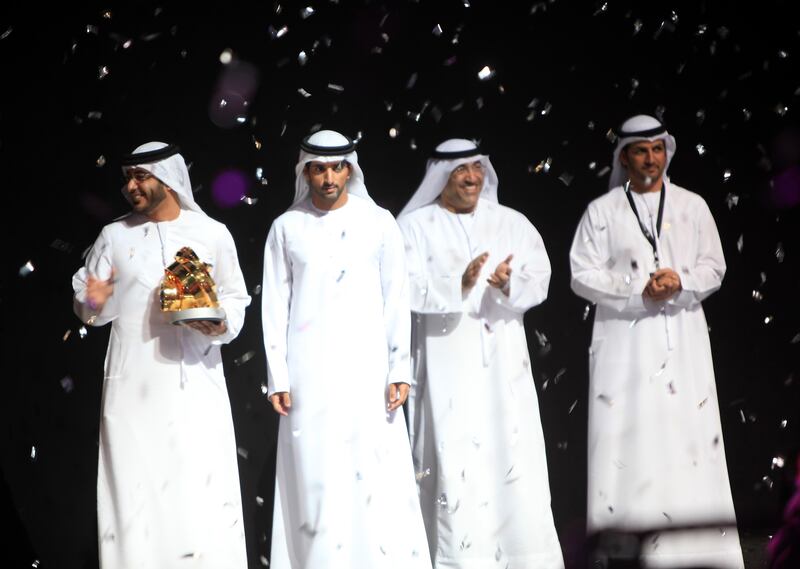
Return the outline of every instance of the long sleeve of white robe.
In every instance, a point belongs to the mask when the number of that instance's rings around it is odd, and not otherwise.
[[[392,220],[386,227],[380,261],[380,272],[384,303],[384,313],[389,361],[388,383],[411,383],[410,352],[411,321],[408,310],[409,302],[409,281],[402,235],[396,223]]]
[[[291,303],[292,274],[290,261],[286,254],[283,233],[273,225],[267,237],[264,256],[264,269],[262,285],[262,321],[268,372],[268,395],[270,396],[277,392],[290,392],[290,385],[287,361],[289,312]]]
[[[119,307],[117,301],[118,296],[111,295],[100,311],[93,309],[86,301],[86,292],[89,276],[103,280],[108,280],[112,278],[112,253],[113,247],[109,228],[105,226],[89,251],[86,258],[85,265],[73,276],[72,283],[75,291],[73,307],[76,315],[85,323],[96,326],[102,326],[114,320],[118,315]]]

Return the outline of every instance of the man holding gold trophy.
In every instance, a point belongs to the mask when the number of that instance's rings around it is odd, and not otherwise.
[[[151,141],[123,158],[124,192],[133,212],[104,227],[73,280],[75,311],[84,322],[96,326],[112,323],[105,367],[100,430],[98,474],[98,532],[101,567],[142,567],[245,568],[247,564],[234,430],[219,346],[234,340],[243,326],[245,308],[250,304],[232,236],[224,225],[208,217],[194,201],[186,163],[175,146]]]

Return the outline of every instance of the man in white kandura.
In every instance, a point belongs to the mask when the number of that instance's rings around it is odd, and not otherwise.
[[[588,460],[588,531],[593,532],[607,528],[644,529],[709,522],[722,524],[714,529],[689,533],[664,533],[644,545],[648,566],[702,566],[742,569],[743,563],[727,471],[708,330],[701,302],[720,287],[726,268],[717,228],[706,202],[700,196],[670,182],[665,173],[676,150],[675,140],[656,118],[639,114],[622,123],[615,151],[609,192],[590,203],[579,224],[570,253],[573,291],[596,305],[590,360]]]
[[[232,237],[225,226],[207,216],[194,201],[185,161],[175,146],[152,141],[139,147],[123,159],[126,184],[122,190],[133,212],[104,227],[81,268],[73,277],[76,313],[87,323],[97,326],[112,323],[105,365],[100,431],[98,475],[98,520],[100,564],[105,568],[159,567],[166,568],[244,569],[247,565],[235,437],[219,346],[236,338],[241,328],[249,301]],[[220,322],[199,321],[185,327],[170,324],[160,310],[160,283],[176,252],[189,246],[203,262],[209,264],[226,319]]]
[[[269,377],[269,398],[280,417],[271,567],[278,569],[431,569],[417,497],[406,426],[401,406],[407,397],[410,380],[408,283],[401,235],[392,214],[374,204],[367,192],[352,140],[338,133],[324,129],[304,139],[296,169],[296,191],[293,205],[272,223],[265,249],[262,316]]]
[[[513,569],[555,569],[563,567],[562,554],[553,522],[544,442],[523,321],[524,312],[546,300],[551,270],[542,237],[524,215],[497,203],[497,176],[489,160],[471,140],[453,139],[440,143],[428,164],[424,179],[398,218],[405,240],[409,270],[414,327],[412,338],[415,382],[408,406],[413,455],[431,555],[436,568],[482,569],[495,566]]]

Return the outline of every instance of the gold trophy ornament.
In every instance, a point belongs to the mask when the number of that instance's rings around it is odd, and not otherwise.
[[[175,254],[175,261],[165,269],[165,275],[161,282],[160,298],[162,311],[170,322],[176,325],[195,320],[221,321],[225,319],[225,312],[219,305],[217,297],[216,286],[209,272],[211,266],[199,260],[195,252],[190,247],[183,247]]]

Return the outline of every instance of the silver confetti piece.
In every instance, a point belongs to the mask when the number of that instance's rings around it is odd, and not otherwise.
[[[698,155],[702,156],[705,154],[706,150],[705,146],[702,144],[697,144],[695,148],[698,154]]]
[[[478,73],[478,77],[481,81],[485,81],[490,79],[495,76],[495,71],[488,66],[484,66]]]
[[[34,272],[35,268],[31,261],[29,259],[19,270],[19,275],[22,277],[27,277],[30,273]]]
[[[778,262],[781,263],[784,261],[785,256],[785,252],[784,250],[781,242],[779,242],[776,247],[775,251],[775,255]]]
[[[81,326],[78,330],[79,335],[81,339],[83,339],[87,336],[88,332],[88,331],[85,326]]]
[[[311,16],[315,13],[314,9],[310,6],[306,6],[301,10],[300,14],[302,19],[305,19]]]
[[[740,235],[737,241],[737,250],[741,253],[743,249],[743,235],[744,234]]]
[[[67,393],[73,392],[74,387],[74,383],[73,379],[69,376],[64,376],[60,381],[61,386],[63,390]]]
[[[764,299],[763,298],[763,294],[759,291],[757,290],[753,290],[752,293],[752,297],[755,301],[759,302]]]
[[[239,366],[245,363],[254,357],[256,352],[254,350],[250,350],[242,355],[235,359],[234,358],[234,363]]]

